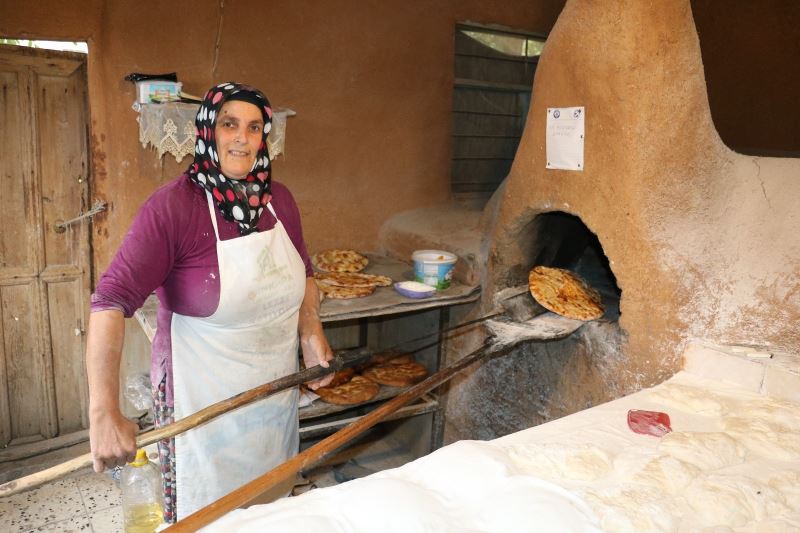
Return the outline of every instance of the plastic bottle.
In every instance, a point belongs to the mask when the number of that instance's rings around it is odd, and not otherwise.
[[[120,481],[124,518],[124,527],[125,533],[153,533],[163,521],[163,496],[161,479],[159,469],[148,460],[144,449],[139,449],[133,462],[127,464],[122,471]]]

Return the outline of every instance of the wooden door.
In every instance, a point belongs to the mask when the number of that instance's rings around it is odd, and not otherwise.
[[[86,221],[71,225],[59,233],[55,223],[73,218],[88,208],[87,115],[86,56],[74,53],[47,51],[0,45],[0,195],[2,202],[0,213],[0,445],[21,444],[82,430],[88,426],[87,412],[88,398],[84,362],[84,335],[90,291],[90,233]]]

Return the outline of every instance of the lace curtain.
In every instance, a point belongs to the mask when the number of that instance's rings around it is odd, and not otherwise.
[[[194,104],[174,102],[161,104],[141,104],[138,109],[139,113],[139,139],[143,147],[152,146],[157,152],[160,158],[166,153],[172,154],[178,163],[186,156],[192,156],[194,152],[195,134],[195,117],[200,104]],[[270,159],[274,159],[283,152],[284,148],[287,118],[296,114],[292,109],[273,109],[273,124],[268,139]]]

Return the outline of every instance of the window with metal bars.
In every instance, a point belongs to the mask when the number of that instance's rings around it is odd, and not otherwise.
[[[453,156],[451,168],[451,189],[455,196],[468,195],[488,198],[509,172],[524,127],[531,96],[533,76],[547,36],[541,34],[471,23],[458,23],[455,32],[455,78],[453,104]]]

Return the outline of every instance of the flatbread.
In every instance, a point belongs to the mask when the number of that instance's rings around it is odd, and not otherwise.
[[[427,369],[421,364],[414,362],[406,362],[408,363],[392,364],[388,363],[374,366],[364,370],[363,376],[375,382],[383,385],[399,387],[406,387],[422,381],[428,374]]]
[[[604,307],[598,291],[588,285],[578,276],[572,272],[563,269],[541,266],[536,266],[529,272],[529,288],[532,295],[538,303],[550,311],[568,318],[586,321],[597,319],[604,315]]]
[[[416,362],[414,355],[410,353],[406,353],[395,351],[387,351],[373,354],[367,362],[356,367],[356,369],[359,373],[368,368],[383,364],[401,364],[411,362]]]
[[[315,272],[314,277],[318,282],[328,285],[346,287],[377,287],[390,286],[392,283],[392,279],[386,276],[360,273],[338,272]]]
[[[363,287],[342,287],[325,284],[315,280],[319,290],[325,297],[333,299],[349,299],[369,296],[374,293],[376,288],[375,286]]]
[[[353,250],[344,250],[333,249],[321,251],[315,254],[311,257],[312,264],[319,270],[325,272],[334,272],[353,273],[362,271],[368,265],[368,259],[364,256]]]
[[[350,381],[335,387],[323,387],[319,388],[314,391],[325,402],[337,405],[353,405],[369,401],[377,395],[380,389],[380,385],[359,375],[355,375]]]
[[[370,359],[370,363],[381,364],[402,364],[410,362],[416,362],[415,357],[410,353],[406,353],[395,351],[388,351],[374,354]]]

